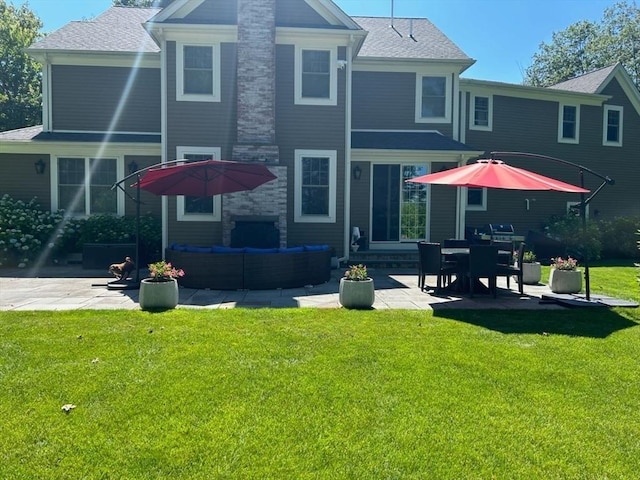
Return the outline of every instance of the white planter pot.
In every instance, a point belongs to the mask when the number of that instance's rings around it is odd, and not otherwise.
[[[139,297],[139,302],[141,309],[145,310],[164,309],[171,309],[176,307],[178,303],[178,285],[176,280],[172,279],[168,281],[160,282],[155,282],[150,279],[143,279],[140,284]]]
[[[534,262],[532,263],[523,263],[522,267],[523,273],[523,283],[529,285],[535,285],[539,283],[541,279],[541,264],[538,262]]]
[[[348,280],[344,278],[340,279],[339,291],[339,302],[344,308],[364,309],[372,307],[375,299],[375,291],[373,279],[369,279],[362,281]]]
[[[570,271],[551,269],[549,280],[549,286],[552,292],[557,293],[579,293],[582,288],[582,272],[578,270]]]

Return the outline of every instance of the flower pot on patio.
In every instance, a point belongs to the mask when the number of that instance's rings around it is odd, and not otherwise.
[[[549,286],[552,292],[557,293],[579,293],[582,288],[582,272],[578,270],[564,270],[552,269],[550,273],[549,282]]]
[[[373,279],[370,278],[365,280],[351,280],[344,278],[340,279],[339,292],[339,301],[342,306],[346,308],[361,309],[367,309],[372,307],[375,299],[375,291]]]
[[[141,281],[139,293],[139,303],[142,310],[172,309],[176,307],[178,303],[178,282],[174,279],[159,281],[148,278]]]
[[[539,283],[541,279],[541,264],[538,262],[526,263],[528,262],[523,262],[522,267],[523,279],[523,283],[529,285],[535,285]]]

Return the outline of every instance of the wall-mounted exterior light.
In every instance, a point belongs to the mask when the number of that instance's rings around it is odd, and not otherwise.
[[[128,168],[129,174],[133,174],[134,173],[138,170],[138,166],[136,162],[132,160],[128,165]]]
[[[36,173],[36,174],[40,175],[44,174],[46,168],[46,164],[43,159],[39,159],[38,161],[34,162],[34,166]]]
[[[353,177],[355,180],[359,180],[361,178],[362,170],[360,167],[361,166],[356,165],[353,170],[352,173]]]

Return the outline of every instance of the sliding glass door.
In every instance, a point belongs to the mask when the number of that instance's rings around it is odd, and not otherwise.
[[[372,225],[371,241],[383,244],[399,244],[403,242],[414,242],[419,239],[426,239],[427,227],[427,186],[422,184],[405,183],[404,180],[428,173],[425,165],[375,164],[372,167],[373,176],[372,183],[372,209],[371,213]]]

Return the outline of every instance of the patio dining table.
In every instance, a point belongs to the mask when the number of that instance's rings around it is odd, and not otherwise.
[[[468,274],[470,249],[469,247],[443,247],[441,250],[442,255],[445,260],[455,259],[458,268],[455,280],[449,284],[446,288],[457,293],[470,293],[470,284],[467,275]],[[506,250],[499,250],[498,253],[499,262],[508,264],[511,256],[513,252]],[[475,279],[474,288],[474,292],[481,293],[490,293],[488,287],[482,283],[479,279]]]

